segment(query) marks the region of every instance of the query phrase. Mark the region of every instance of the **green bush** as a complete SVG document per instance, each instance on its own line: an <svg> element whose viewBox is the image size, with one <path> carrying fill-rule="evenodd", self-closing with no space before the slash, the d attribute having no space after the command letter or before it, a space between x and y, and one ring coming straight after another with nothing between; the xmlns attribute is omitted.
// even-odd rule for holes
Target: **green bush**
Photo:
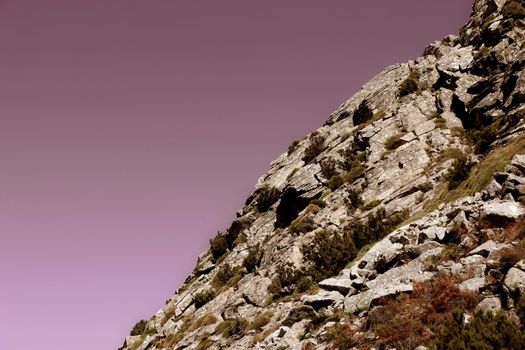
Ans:
<svg viewBox="0 0 525 350"><path fill-rule="evenodd" d="M314 222L313 217L310 215L304 215L297 218L290 224L289 229L290 232L295 234L304 233L302 234L312 231L317 227Z"/></svg>
<svg viewBox="0 0 525 350"><path fill-rule="evenodd" d="M299 140L295 140L288 148L287 153L289 155L293 153L297 148L300 142Z"/></svg>
<svg viewBox="0 0 525 350"><path fill-rule="evenodd" d="M320 162L321 171L322 175L327 179L329 179L335 175L336 175L337 171L336 170L337 163L333 158L329 157Z"/></svg>
<svg viewBox="0 0 525 350"><path fill-rule="evenodd" d="M231 320L226 320L218 324L215 329L215 333L221 334L223 338L230 338L235 335L240 335L244 334L245 330L247 329L248 323L244 318L238 318Z"/></svg>
<svg viewBox="0 0 525 350"><path fill-rule="evenodd" d="M237 266L233 268L228 264L223 264L217 272L212 281L212 285L216 288L220 288L226 285L231 287L235 285L243 276L243 270L241 266Z"/></svg>
<svg viewBox="0 0 525 350"><path fill-rule="evenodd" d="M503 6L502 10L502 14L507 17L517 18L521 18L525 17L525 9L521 3L517 1L510 1L512 2L508 2Z"/></svg>
<svg viewBox="0 0 525 350"><path fill-rule="evenodd" d="M363 201L361 197L359 192L355 190L348 190L348 195L345 199L345 204L351 209L355 209L362 205Z"/></svg>
<svg viewBox="0 0 525 350"><path fill-rule="evenodd" d="M274 187L265 186L258 189L257 200L257 208L260 212L264 212L268 211L273 204L278 200L280 195L280 191Z"/></svg>
<svg viewBox="0 0 525 350"><path fill-rule="evenodd" d="M467 130L467 135L474 147L475 152L478 154L486 154L490 149L491 144L497 139L497 127L494 125L490 125L481 128L480 130L473 129Z"/></svg>
<svg viewBox="0 0 525 350"><path fill-rule="evenodd" d="M469 177L470 171L473 165L469 158L466 155L462 154L457 156L456 156L448 173L447 172L448 186L449 190L455 189L464 181Z"/></svg>
<svg viewBox="0 0 525 350"><path fill-rule="evenodd" d="M227 241L225 237L221 235L217 235L216 237L210 240L210 249L212 256L213 260L216 261L225 254L228 250L228 245Z"/></svg>
<svg viewBox="0 0 525 350"><path fill-rule="evenodd" d="M418 83L419 75L415 72L414 71L410 73L409 77L402 82L399 89L399 96L402 97L410 94L418 90Z"/></svg>
<svg viewBox="0 0 525 350"><path fill-rule="evenodd" d="M366 204L364 207L365 210L370 210L376 207L382 203L380 200L376 199L375 199Z"/></svg>
<svg viewBox="0 0 525 350"><path fill-rule="evenodd" d="M248 274L253 272L259 267L261 259L261 253L259 245L257 245L249 250L248 256L244 259L243 263L243 267L247 270Z"/></svg>
<svg viewBox="0 0 525 350"><path fill-rule="evenodd" d="M338 188L344 184L345 180L343 176L338 174L336 174L329 179L327 183L328 188L330 188L330 190L334 191Z"/></svg>
<svg viewBox="0 0 525 350"><path fill-rule="evenodd" d="M193 299L195 304L195 307L198 308L206 304L210 301L214 299L215 295L215 291L211 290L205 290L200 293L196 294Z"/></svg>
<svg viewBox="0 0 525 350"><path fill-rule="evenodd" d="M393 150L397 148L402 145L402 143L400 139L405 135L405 133L401 133L388 137L390 138L387 138L384 145L385 149L389 150Z"/></svg>
<svg viewBox="0 0 525 350"><path fill-rule="evenodd" d="M309 141L309 145L306 147L305 152L303 158L302 158L305 163L309 163L313 160L320 154L324 151L325 147L325 137L317 134L318 135L311 136Z"/></svg>
<svg viewBox="0 0 525 350"><path fill-rule="evenodd" d="M147 323L147 321L145 320L140 320L135 324L130 333L131 336L135 336L143 334L146 329Z"/></svg>
<svg viewBox="0 0 525 350"><path fill-rule="evenodd" d="M519 350L523 349L525 342L525 335L516 326L513 322L509 320L504 311L500 311L495 314L478 312L466 323L464 314L461 310L457 309L452 312L452 317L448 319L441 325L435 327L435 337L434 344L437 350L486 350L496 349Z"/></svg>
<svg viewBox="0 0 525 350"><path fill-rule="evenodd" d="M356 257L357 250L351 237L348 233L341 234L325 230L317 231L312 243L302 246L302 252L305 257L312 265L307 274L312 277L315 281L319 281L335 275L351 261Z"/></svg>
<svg viewBox="0 0 525 350"><path fill-rule="evenodd" d="M287 295L291 295L296 289L297 284L301 279L305 275L303 271L296 269L290 266L278 266L276 271L276 275L273 279L267 290L272 296L272 298L285 296Z"/></svg>
<svg viewBox="0 0 525 350"><path fill-rule="evenodd" d="M259 313L251 323L247 326L247 330L252 330L261 331L264 326L268 324L273 316L273 312L271 311L267 311L263 313Z"/></svg>

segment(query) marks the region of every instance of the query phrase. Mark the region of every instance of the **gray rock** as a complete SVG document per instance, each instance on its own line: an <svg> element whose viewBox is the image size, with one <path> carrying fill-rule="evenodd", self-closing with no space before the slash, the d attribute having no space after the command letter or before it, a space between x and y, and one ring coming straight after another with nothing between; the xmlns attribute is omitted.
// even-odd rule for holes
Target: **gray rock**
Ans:
<svg viewBox="0 0 525 350"><path fill-rule="evenodd" d="M370 290L345 298L344 303L344 308L345 312L349 313L354 314L358 313L362 311L368 310L373 301L375 301L383 297L391 295L396 295L405 292L411 292L413 289L412 284L400 284L396 285L386 285L382 288Z"/></svg>
<svg viewBox="0 0 525 350"><path fill-rule="evenodd" d="M505 287L509 290L512 295L525 295L525 272L519 269L515 268L511 268L507 273L505 277L504 282Z"/></svg>
<svg viewBox="0 0 525 350"><path fill-rule="evenodd" d="M485 287L485 278L483 277L477 277L466 280L459 284L459 289L462 291L474 292L478 293L479 291Z"/></svg>
<svg viewBox="0 0 525 350"><path fill-rule="evenodd" d="M317 309L342 302L344 298L342 294L336 291L328 291L322 290L313 295L306 295L300 298L305 304L310 305L315 309Z"/></svg>
<svg viewBox="0 0 525 350"><path fill-rule="evenodd" d="M484 299L476 306L475 311L491 312L493 313L501 309L502 307L500 299L498 297L492 296L494 297L488 297Z"/></svg>
<svg viewBox="0 0 525 350"><path fill-rule="evenodd" d="M519 203L512 201L506 200L508 201L495 201L484 204L482 210L481 214L482 218L495 224L502 224L507 222L516 220L516 219L525 214L525 210Z"/></svg>
<svg viewBox="0 0 525 350"><path fill-rule="evenodd" d="M354 292L355 291L353 287L352 286L352 281L346 278L330 278L319 282L318 285L322 288L329 291L336 291L341 293L341 294L345 295L349 294L350 291Z"/></svg>
<svg viewBox="0 0 525 350"><path fill-rule="evenodd" d="M482 244L468 253L468 255L473 255L477 254L482 256L484 257L488 257L490 253L494 251L498 251L505 248L507 248L510 246L507 244L503 244L495 242L491 240L488 241Z"/></svg>

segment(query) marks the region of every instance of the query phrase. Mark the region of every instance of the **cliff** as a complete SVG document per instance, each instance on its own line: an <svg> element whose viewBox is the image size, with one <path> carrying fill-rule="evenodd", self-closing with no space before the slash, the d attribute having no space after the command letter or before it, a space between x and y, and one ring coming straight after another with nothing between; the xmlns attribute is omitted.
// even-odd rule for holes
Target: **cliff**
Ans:
<svg viewBox="0 0 525 350"><path fill-rule="evenodd" d="M138 322L120 349L138 350L175 349L471 349L524 348L525 311L525 208L525 5L523 1L475 0L470 20L460 31L426 47L421 58L388 67L340 106L318 130L295 142L272 164L268 172L259 178L252 193L230 227L211 241L210 249L199 256L197 266L182 286L150 320Z"/></svg>

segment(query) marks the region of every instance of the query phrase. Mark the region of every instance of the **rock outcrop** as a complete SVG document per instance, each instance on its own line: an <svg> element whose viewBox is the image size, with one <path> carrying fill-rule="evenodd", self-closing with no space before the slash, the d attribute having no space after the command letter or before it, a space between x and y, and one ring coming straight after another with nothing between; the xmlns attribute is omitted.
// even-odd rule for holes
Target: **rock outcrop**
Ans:
<svg viewBox="0 0 525 350"><path fill-rule="evenodd" d="M421 324L410 338L396 339L384 331L388 306L403 314L407 306L442 286L449 302L472 318L476 310L496 312L501 309L520 331L520 310L525 310L525 266L525 78L525 13L523 1L475 0L471 18L457 36L452 35L430 44L416 60L387 67L331 115L323 126L306 137L293 143L257 182L255 188L229 229L212 240L210 249L199 256L195 270L165 306L147 321L137 324L121 349L145 350L180 349L314 349L375 347L408 349L429 346L440 334L428 331L429 326L452 315L448 304L432 309L440 317L420 313ZM343 347L333 331L345 329L347 345Z"/></svg>

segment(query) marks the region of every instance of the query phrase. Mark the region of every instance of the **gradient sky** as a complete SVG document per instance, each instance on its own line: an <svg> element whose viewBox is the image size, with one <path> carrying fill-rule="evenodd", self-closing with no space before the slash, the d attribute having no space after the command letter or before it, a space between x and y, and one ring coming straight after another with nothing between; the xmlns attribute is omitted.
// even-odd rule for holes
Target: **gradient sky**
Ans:
<svg viewBox="0 0 525 350"><path fill-rule="evenodd" d="M323 124L329 114L386 66L420 56L427 43L458 31L470 14L471 0L368 0L364 1L256 0L201 1L191 0L0 0L0 350L116 350L137 320L153 315L193 269L198 255L208 246L208 239L227 227L260 176L291 142Z"/></svg>

